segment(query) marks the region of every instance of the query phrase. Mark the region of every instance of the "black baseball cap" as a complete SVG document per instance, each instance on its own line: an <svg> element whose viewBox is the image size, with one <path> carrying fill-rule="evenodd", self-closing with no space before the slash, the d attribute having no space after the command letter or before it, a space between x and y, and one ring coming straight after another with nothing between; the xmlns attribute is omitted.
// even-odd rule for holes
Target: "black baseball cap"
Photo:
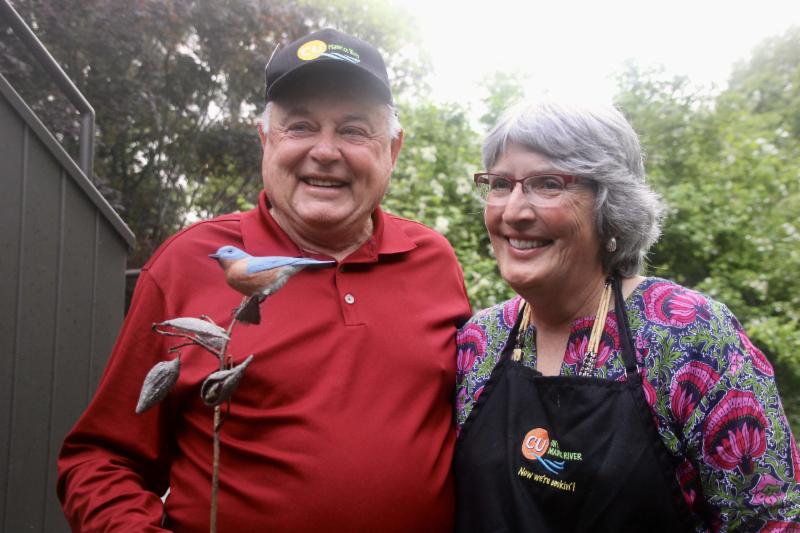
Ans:
<svg viewBox="0 0 800 533"><path fill-rule="evenodd" d="M344 73L373 86L377 94L389 104L393 101L386 68L380 52L372 45L354 37L333 29L322 29L278 48L266 67L266 85L265 98L268 103L279 93L301 79L305 80L314 75L332 75Z"/></svg>

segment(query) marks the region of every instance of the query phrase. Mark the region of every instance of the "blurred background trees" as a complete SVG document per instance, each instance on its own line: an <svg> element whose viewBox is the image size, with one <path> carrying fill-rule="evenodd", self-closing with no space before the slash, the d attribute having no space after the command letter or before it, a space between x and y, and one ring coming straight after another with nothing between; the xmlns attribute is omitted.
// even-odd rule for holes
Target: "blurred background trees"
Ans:
<svg viewBox="0 0 800 533"><path fill-rule="evenodd" d="M643 71L632 66L620 76L617 103L633 123L646 150L648 177L670 206L663 236L651 255L651 274L672 278L725 302L742 322L749 335L775 365L778 383L796 433L800 430L800 235L800 44L800 27L764 42L753 53L751 59L736 66L726 89L714 97L693 92L687 78L667 78L661 72Z"/></svg>
<svg viewBox="0 0 800 533"><path fill-rule="evenodd" d="M498 73L488 81L482 110L477 113L466 105L430 101L426 81L428 60L414 45L418 40L409 15L380 0L225 0L15 0L13 4L97 110L97 140L94 182L137 234L137 245L128 262L131 269L140 266L166 237L191 221L252 206L261 186L256 125L263 106L263 69L275 46L323 26L333 26L370 40L385 51L407 137L384 208L421 221L448 236L461 261L473 307L479 309L511 295L498 274L483 225L481 205L472 194L471 176L480 166L480 139L504 108L523 96L522 79L514 73ZM650 179L670 207L662 238L651 254L650 274L674 279L726 302L776 367L780 388L796 434L800 435L800 76L800 28L762 42L749 60L735 66L726 89L713 95L693 88L690 80L632 64L619 74L616 102L641 135ZM25 54L9 31L0 31L0 70L69 150L75 151L78 118Z"/></svg>
<svg viewBox="0 0 800 533"><path fill-rule="evenodd" d="M131 267L140 267L164 239L191 220L250 206L260 187L260 147L254 124L263 108L264 68L277 42L286 43L319 27L334 26L364 36L388 52L410 37L410 29L381 2L345 0L314 2L283 0L18 0L12 4L95 108L97 128L94 182L137 235L137 247L129 258ZM72 154L76 151L78 125L74 111L22 49L11 31L0 33L0 70ZM400 87L411 87L424 69L416 58L393 57L392 72Z"/></svg>

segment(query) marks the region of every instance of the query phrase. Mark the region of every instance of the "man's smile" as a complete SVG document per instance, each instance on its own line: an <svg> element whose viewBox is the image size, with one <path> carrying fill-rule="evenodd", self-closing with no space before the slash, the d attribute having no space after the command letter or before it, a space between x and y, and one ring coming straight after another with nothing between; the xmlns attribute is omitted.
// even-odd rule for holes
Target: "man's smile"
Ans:
<svg viewBox="0 0 800 533"><path fill-rule="evenodd" d="M338 188L345 187L347 184L343 182L334 180L318 178L304 177L299 179L304 183L315 187L332 188Z"/></svg>

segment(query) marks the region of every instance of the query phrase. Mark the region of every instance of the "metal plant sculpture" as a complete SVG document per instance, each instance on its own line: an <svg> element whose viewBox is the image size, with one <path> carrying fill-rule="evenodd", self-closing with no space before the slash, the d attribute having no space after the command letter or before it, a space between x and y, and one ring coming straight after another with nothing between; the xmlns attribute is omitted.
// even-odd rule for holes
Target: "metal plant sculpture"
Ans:
<svg viewBox="0 0 800 533"><path fill-rule="evenodd" d="M228 285L244 295L242 303L235 309L230 323L226 329L218 325L209 316L175 318L152 325L153 330L160 335L181 338L183 342L169 348L168 354L176 354L174 359L157 363L146 375L136 408L137 415L144 412L163 400L177 381L179 376L181 363L181 349L187 346L199 346L218 360L220 368L207 376L200 388L200 394L204 403L214 409L213 422L213 447L210 522L210 533L216 533L217 511L217 497L219 484L220 433L225 417L230 410L231 397L253 359L252 353L239 364L233 364L233 356L226 352L235 325L239 322L250 324L260 324L260 306L267 297L283 287L290 277L306 267L334 265L335 261L321 261L305 258L283 257L254 257L233 246L224 246L208 257L216 259L224 271ZM225 415L222 408L226 404Z"/></svg>

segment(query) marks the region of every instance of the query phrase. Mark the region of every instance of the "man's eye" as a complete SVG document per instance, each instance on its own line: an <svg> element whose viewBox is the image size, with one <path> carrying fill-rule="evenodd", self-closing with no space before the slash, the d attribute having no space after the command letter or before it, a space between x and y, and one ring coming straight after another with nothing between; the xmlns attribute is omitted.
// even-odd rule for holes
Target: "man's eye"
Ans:
<svg viewBox="0 0 800 533"><path fill-rule="evenodd" d="M363 137L367 136L367 131L362 128L349 126L340 129L340 131L343 135Z"/></svg>
<svg viewBox="0 0 800 533"><path fill-rule="evenodd" d="M297 133L302 133L307 132L312 130L310 124L303 122L299 123L291 123L286 127L287 131Z"/></svg>

